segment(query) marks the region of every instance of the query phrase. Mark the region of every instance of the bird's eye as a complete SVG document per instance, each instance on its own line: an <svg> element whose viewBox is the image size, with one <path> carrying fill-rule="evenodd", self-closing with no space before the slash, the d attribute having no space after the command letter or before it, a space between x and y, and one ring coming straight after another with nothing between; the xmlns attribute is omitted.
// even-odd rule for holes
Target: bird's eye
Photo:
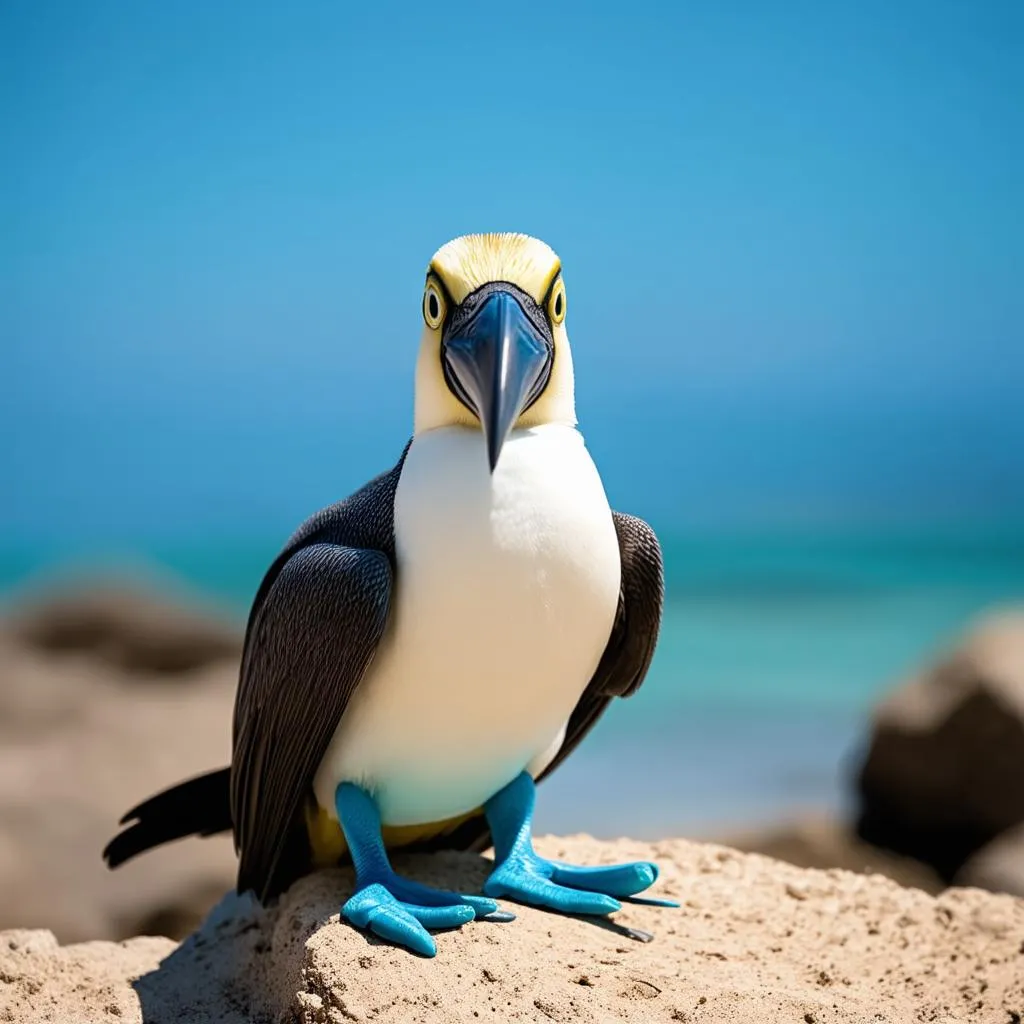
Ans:
<svg viewBox="0 0 1024 1024"><path fill-rule="evenodd" d="M446 304L443 296L438 286L433 282L428 282L423 296L423 317L428 327L434 330L438 329L444 321L446 310Z"/></svg>
<svg viewBox="0 0 1024 1024"><path fill-rule="evenodd" d="M548 311L552 324L557 325L561 324L565 318L566 310L566 300L564 284L560 276L555 282L551 291L548 302Z"/></svg>

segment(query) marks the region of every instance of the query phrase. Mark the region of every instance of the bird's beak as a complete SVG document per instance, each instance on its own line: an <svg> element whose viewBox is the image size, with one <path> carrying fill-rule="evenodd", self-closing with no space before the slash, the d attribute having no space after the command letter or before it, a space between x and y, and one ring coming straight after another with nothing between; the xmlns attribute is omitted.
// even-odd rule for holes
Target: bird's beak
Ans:
<svg viewBox="0 0 1024 1024"><path fill-rule="evenodd" d="M469 322L446 340L444 358L473 412L478 416L484 432L490 469L493 474L505 440L522 412L535 395L535 390L551 357L551 351L544 337L526 314L516 297L507 291L497 290L490 294Z"/></svg>

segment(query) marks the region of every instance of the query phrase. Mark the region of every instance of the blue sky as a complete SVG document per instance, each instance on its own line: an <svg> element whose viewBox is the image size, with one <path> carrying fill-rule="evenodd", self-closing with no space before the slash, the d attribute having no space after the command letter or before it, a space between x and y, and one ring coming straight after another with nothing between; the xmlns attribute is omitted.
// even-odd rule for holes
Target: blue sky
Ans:
<svg viewBox="0 0 1024 1024"><path fill-rule="evenodd" d="M9 0L0 7L0 426L7 440L0 450L0 534L8 541L278 533L392 463L411 428L411 388L423 271L435 247L466 230L526 230L552 243L565 266L581 421L617 506L678 523L849 522L1024 515L1024 6L1014 2L392 5Z"/></svg>

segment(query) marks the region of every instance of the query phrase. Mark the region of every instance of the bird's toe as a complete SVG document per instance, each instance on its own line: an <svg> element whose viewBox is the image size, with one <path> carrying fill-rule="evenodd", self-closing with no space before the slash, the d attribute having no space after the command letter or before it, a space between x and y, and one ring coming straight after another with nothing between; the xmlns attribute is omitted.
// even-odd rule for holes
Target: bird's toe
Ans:
<svg viewBox="0 0 1024 1024"><path fill-rule="evenodd" d="M385 879L363 884L342 908L341 915L355 926L372 932L380 937L425 956L435 956L436 944L427 929L438 930L456 928L476 918L492 920L512 920L515 916L501 913L495 900L485 897L469 897L432 889L391 874Z"/></svg>
<svg viewBox="0 0 1024 1024"><path fill-rule="evenodd" d="M498 904L492 899L482 896L474 896L434 889L396 875L388 882L388 888L399 901L424 907L445 907L458 905L471 908L475 917L480 918L493 914L498 908Z"/></svg>
<svg viewBox="0 0 1024 1024"><path fill-rule="evenodd" d="M484 890L489 896L510 898L530 905L544 907L565 913L592 915L606 915L621 909L621 904L612 896L604 893L583 891L561 884L553 878L555 865L532 853L507 861L494 871L484 886Z"/></svg>
<svg viewBox="0 0 1024 1024"><path fill-rule="evenodd" d="M625 864L595 867L577 866L552 862L552 880L561 885L576 889L593 891L616 897L629 897L648 889L658 878L658 867L650 862L637 862Z"/></svg>
<svg viewBox="0 0 1024 1024"><path fill-rule="evenodd" d="M423 925L411 911L409 907L404 905L381 883L373 883L358 890L344 905L341 912L342 916L355 926L372 932L380 937L425 956L435 956L436 944Z"/></svg>

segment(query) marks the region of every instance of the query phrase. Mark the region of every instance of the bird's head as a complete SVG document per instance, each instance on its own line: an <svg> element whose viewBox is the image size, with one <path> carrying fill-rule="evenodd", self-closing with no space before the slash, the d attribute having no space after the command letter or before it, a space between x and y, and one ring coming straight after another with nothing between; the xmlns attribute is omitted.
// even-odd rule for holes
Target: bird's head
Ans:
<svg viewBox="0 0 1024 1024"><path fill-rule="evenodd" d="M513 428L553 423L576 425L572 363L565 326L566 296L559 258L545 243L520 233L469 235L452 240L436 252L428 268L422 303L424 326L416 373L415 434L457 424L482 431L491 472L496 467L503 444Z"/></svg>

